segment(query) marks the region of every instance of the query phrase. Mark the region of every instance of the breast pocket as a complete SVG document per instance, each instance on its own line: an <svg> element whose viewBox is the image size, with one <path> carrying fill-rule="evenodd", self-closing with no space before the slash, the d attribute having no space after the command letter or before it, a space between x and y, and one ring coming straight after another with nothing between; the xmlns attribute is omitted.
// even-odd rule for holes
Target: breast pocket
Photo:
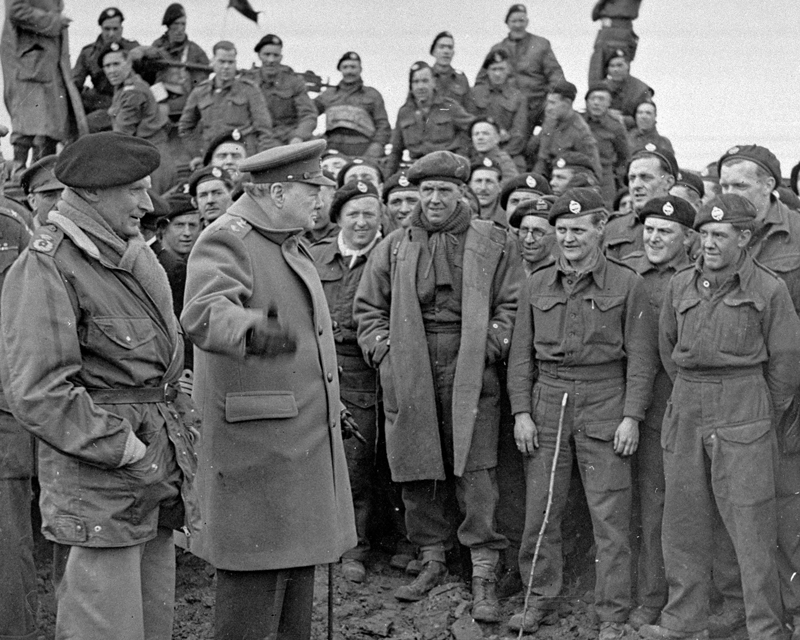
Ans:
<svg viewBox="0 0 800 640"><path fill-rule="evenodd" d="M426 133L425 137L427 141L434 145L444 145L450 142L455 136L455 131L452 119L450 115L446 110L441 109L431 113L426 123Z"/></svg>
<svg viewBox="0 0 800 640"><path fill-rule="evenodd" d="M721 352L740 356L758 354L763 344L763 339L761 329L761 313L764 308L764 304L754 300L725 299L719 307L720 320L716 324L719 333L718 338L718 344Z"/></svg>
<svg viewBox="0 0 800 640"><path fill-rule="evenodd" d="M232 95L226 101L224 118L225 124L232 127L244 126L251 121L249 106L249 102L246 96L240 95Z"/></svg>
<svg viewBox="0 0 800 640"><path fill-rule="evenodd" d="M126 317L98 316L90 319L88 326L87 340L85 346L88 351L94 351L103 355L104 359L115 361L133 360L142 361L151 361L156 359L155 330L152 319L145 317Z"/></svg>
<svg viewBox="0 0 800 640"><path fill-rule="evenodd" d="M690 349L696 339L699 328L699 310L700 298L691 298L689 299L674 299L673 306L676 315L678 336L678 345L684 349Z"/></svg>
<svg viewBox="0 0 800 640"><path fill-rule="evenodd" d="M585 343L596 343L609 344L622 347L623 343L623 319L625 296L586 296L584 300L584 310L586 321Z"/></svg>
<svg viewBox="0 0 800 640"><path fill-rule="evenodd" d="M553 345L561 343L566 313L566 298L547 296L542 296L531 299L534 333L534 344Z"/></svg>
<svg viewBox="0 0 800 640"><path fill-rule="evenodd" d="M402 133L402 138L406 147L410 149L417 147L421 144L423 139L422 130L413 116L409 116L399 120L398 125Z"/></svg>
<svg viewBox="0 0 800 640"><path fill-rule="evenodd" d="M268 97L268 104L270 113L274 121L278 122L287 121L293 121L296 116L296 112L292 93L290 89L282 89L280 90L274 90Z"/></svg>

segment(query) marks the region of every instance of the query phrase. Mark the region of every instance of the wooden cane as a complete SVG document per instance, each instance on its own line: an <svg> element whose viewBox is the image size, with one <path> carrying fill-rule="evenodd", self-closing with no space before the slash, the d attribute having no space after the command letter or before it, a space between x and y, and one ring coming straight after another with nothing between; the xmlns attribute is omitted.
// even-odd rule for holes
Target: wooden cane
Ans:
<svg viewBox="0 0 800 640"><path fill-rule="evenodd" d="M530 571L528 578L527 587L523 606L522 619L518 636L518 640L522 639L523 635L535 568L539 553L542 540L544 534L548 523L550 511L552 505L556 470L560 450L565 412L569 394L565 392L562 398L556 442L555 452L552 463L548 491L548 497L543 521L540 528Z"/></svg>

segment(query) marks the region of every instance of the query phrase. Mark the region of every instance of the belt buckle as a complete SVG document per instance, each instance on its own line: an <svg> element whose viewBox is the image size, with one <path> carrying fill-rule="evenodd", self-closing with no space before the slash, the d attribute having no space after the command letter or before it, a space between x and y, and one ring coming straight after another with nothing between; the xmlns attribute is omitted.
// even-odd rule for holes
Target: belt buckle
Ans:
<svg viewBox="0 0 800 640"><path fill-rule="evenodd" d="M177 388L165 382L164 387L164 397L166 402L173 402L177 397L178 392Z"/></svg>

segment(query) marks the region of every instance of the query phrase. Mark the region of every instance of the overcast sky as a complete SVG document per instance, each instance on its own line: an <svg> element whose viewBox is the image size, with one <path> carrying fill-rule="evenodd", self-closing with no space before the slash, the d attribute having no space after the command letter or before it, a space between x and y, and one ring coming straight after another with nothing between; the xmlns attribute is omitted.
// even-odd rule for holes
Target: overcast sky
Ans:
<svg viewBox="0 0 800 640"><path fill-rule="evenodd" d="M784 176L800 158L800 5L797 0L692 0L644 0L635 29L642 40L631 72L655 88L660 132L672 140L681 167L699 169L734 144L757 143L770 147L781 160ZM277 33L284 41L284 62L298 71L310 69L335 83L340 79L334 66L343 52L354 49L362 55L365 81L383 93L392 126L407 91L407 68L416 60L431 60L427 52L434 34L444 29L452 31L456 41L455 67L463 70L472 81L487 50L507 34L503 20L508 4L492 0L250 0L255 9L262 11L258 26L226 7L228 0L183 0L188 13L188 35L208 51L217 39L232 39L239 47L240 66L248 67L257 59L251 48L265 32ZM588 63L597 28L590 18L592 0L529 0L530 30L549 39L568 79L579 87L576 108L582 109ZM125 14L125 36L149 44L162 33L161 20L168 1L118 0L117 5ZM70 35L73 64L81 46L95 39L98 32L97 17L110 3L105 0L65 0L65 13L73 19ZM8 156L7 138L3 148Z"/></svg>

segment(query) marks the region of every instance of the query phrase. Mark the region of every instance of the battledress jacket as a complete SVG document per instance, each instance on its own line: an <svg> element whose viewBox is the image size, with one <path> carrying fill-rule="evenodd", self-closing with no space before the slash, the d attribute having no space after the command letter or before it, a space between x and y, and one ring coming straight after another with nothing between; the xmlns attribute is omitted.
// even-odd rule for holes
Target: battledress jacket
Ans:
<svg viewBox="0 0 800 640"><path fill-rule="evenodd" d="M278 231L268 228L263 211L255 200L245 194L201 234L189 257L182 325L195 346L194 397L204 421L198 473L198 490L205 526L192 551L218 568L229 570L268 570L332 563L356 544L355 520L340 426L341 403L332 325L323 289L313 263L298 235L302 230ZM278 322L296 332L297 352L265 358L246 354L246 334L272 305L277 309Z"/></svg>

